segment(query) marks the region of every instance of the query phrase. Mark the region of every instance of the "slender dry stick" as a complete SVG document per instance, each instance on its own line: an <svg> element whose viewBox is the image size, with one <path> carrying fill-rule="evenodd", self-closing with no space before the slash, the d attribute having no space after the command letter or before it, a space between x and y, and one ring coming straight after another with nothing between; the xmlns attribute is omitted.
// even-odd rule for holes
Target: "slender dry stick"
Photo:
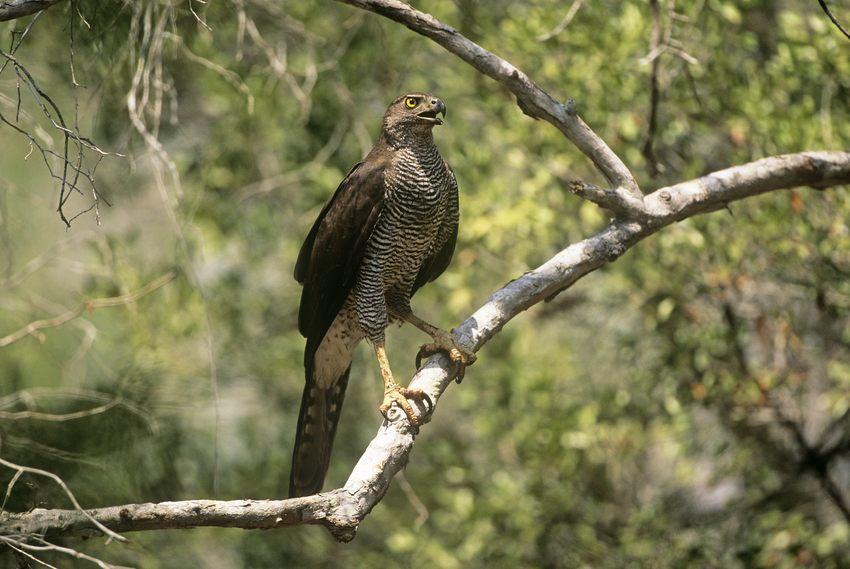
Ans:
<svg viewBox="0 0 850 569"><path fill-rule="evenodd" d="M89 522L95 526L98 531L112 539L122 542L128 541L126 539L108 528L97 520L88 512L82 509L73 494L62 479L58 476L52 473L40 469L23 466L15 464L0 458L0 465L16 471L16 473L7 487L7 491L3 503L3 509L5 509L5 504L11 493L15 482L24 473L28 473L46 477L51 479L61 487L80 515ZM0 511L0 516L5 512ZM6 534L0 533L0 535L8 535Z"/></svg>
<svg viewBox="0 0 850 569"><path fill-rule="evenodd" d="M656 133L658 108L660 96L658 85L658 76L660 61L660 53L652 57L650 65L650 105L647 131L642 148L642 154L645 160L648 174L652 178L656 177L659 172L658 161L653 147ZM653 24L650 40L650 54L654 53L660 48L662 35L661 14L659 0L650 0Z"/></svg>
<svg viewBox="0 0 850 569"><path fill-rule="evenodd" d="M23 328L0 339L0 348L4 347L36 332L41 329L60 326L78 317L85 311L93 312L95 308L117 306L131 303L165 284L176 276L176 271L171 271L144 287L130 294L107 298L83 300L78 307L52 319L40 320L32 322Z"/></svg>
<svg viewBox="0 0 850 569"><path fill-rule="evenodd" d="M535 38L535 41L540 42L546 41L560 34L569 24L575 15L581 7L585 0L574 0L574 1L567 13L560 23L551 31Z"/></svg>
<svg viewBox="0 0 850 569"><path fill-rule="evenodd" d="M826 4L825 0L818 0L820 5L829 18L836 27L850 40L850 31L844 28L841 24L833 14Z"/></svg>
<svg viewBox="0 0 850 569"><path fill-rule="evenodd" d="M103 151L80 133L77 123L78 110L76 89L78 85L73 68L73 20L70 24L70 53L75 103L75 129L73 130L66 125L62 112L50 96L39 87L35 79L15 54L39 17L40 12L35 16L8 53L0 50L0 54L5 60L0 70L0 75L11 62L16 75L17 95L17 109L15 121L19 120L22 101L21 82L28 89L44 114L63 138L62 152L56 152L43 148L32 135L11 122L0 113L0 121L7 124L30 139L30 148L37 147L40 151L51 176L60 181L60 192L57 209L62 221L69 227L71 222L84 213L94 210L99 224L99 204L102 199L97 189L94 175L102 158L110 154L121 156ZM79 185L80 178L87 180L92 190L93 204L68 220L63 208L74 191L84 194ZM58 157L61 167L61 173L54 172L47 155ZM99 156L94 165L90 165L85 155L86 149L95 151ZM8 5L16 2L2 2L0 6L0 16ZM71 147L76 148L76 158L71 159ZM38 2L24 2L32 6Z"/></svg>
<svg viewBox="0 0 850 569"><path fill-rule="evenodd" d="M178 200L182 200L183 192L177 167L158 137L160 113L159 109L164 82L160 79L153 84L153 103L151 103L151 75L162 77L162 54L166 26L172 16L170 7L165 7L154 23L154 4L148 4L143 15L139 7L135 13L133 27L142 25L143 33L140 53L137 59L135 71L127 98L129 116L135 129L143 138L154 157L152 163L157 186L163 205L184 258L183 264L189 277L201 300L206 328L206 335L215 422L213 453L213 493L217 495L219 482L218 465L219 449L220 413L217 364L210 312L203 283L199 277L183 228L183 223L178 217L179 208L173 203L164 171L170 173L171 187ZM151 109L153 117L150 126L147 121L147 113ZM135 43L131 43L131 50L135 52Z"/></svg>

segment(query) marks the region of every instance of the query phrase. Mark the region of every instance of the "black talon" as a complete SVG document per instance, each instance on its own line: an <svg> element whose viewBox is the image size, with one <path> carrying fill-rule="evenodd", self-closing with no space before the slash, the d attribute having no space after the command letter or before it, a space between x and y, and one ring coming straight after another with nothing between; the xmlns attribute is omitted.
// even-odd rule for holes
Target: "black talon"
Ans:
<svg viewBox="0 0 850 569"><path fill-rule="evenodd" d="M428 407L428 411L427 409L426 414L428 414L432 412L434 408L433 402L432 401L429 395L423 391L422 393L423 399L423 401L427 401Z"/></svg>
<svg viewBox="0 0 850 569"><path fill-rule="evenodd" d="M440 352L448 353L448 351L438 348L430 348L431 344L426 344L421 346L419 351L416 357L416 367L419 371L423 357L428 358Z"/></svg>

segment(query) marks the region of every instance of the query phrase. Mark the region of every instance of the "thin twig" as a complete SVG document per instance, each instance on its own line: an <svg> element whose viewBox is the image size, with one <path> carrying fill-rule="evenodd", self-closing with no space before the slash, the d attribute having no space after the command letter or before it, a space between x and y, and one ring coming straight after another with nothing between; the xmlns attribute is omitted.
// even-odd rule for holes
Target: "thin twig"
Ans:
<svg viewBox="0 0 850 569"><path fill-rule="evenodd" d="M98 521L81 507L73 494L62 479L58 476L50 472L39 469L15 464L0 458L0 464L16 471L13 481L8 485L7 490L3 504L0 508L1 513L5 508L5 504L11 494L15 481L19 478L22 473L28 473L46 477L55 481L63 490L74 506L77 511L81 512L84 517L92 523L110 539L114 539L121 542L126 542L127 539L109 529Z"/></svg>
<svg viewBox="0 0 850 569"><path fill-rule="evenodd" d="M534 41L541 42L546 41L559 34L566 28L585 1L586 0L574 0L574 1L567 13L560 23L552 30L545 34L538 36Z"/></svg>
<svg viewBox="0 0 850 569"><path fill-rule="evenodd" d="M0 348L4 347L29 335L34 334L40 329L58 327L78 317L85 311L93 312L95 308L117 306L131 303L165 284L176 276L176 271L171 271L133 293L110 298L92 299L83 300L78 307L52 319L34 321L18 331L0 339Z"/></svg>
<svg viewBox="0 0 850 569"><path fill-rule="evenodd" d="M850 40L850 32L841 25L829 9L824 0L818 0L820 5L829 18L838 29Z"/></svg>
<svg viewBox="0 0 850 569"><path fill-rule="evenodd" d="M75 103L75 113L74 129L69 128L59 107L46 92L41 89L33 76L15 54L39 17L39 12L11 48L9 54L0 49L0 54L5 60L0 70L1 74L11 62L15 71L18 96L15 123L20 119L21 107L23 100L20 87L22 83L28 89L46 117L63 138L62 151L58 153L44 148L27 132L0 115L0 120L29 138L31 151L34 146L39 149L51 176L59 181L60 189L57 210L61 219L67 227L80 213L69 219L64 210L65 205L74 192L85 195L80 185L81 177L86 180L92 193L93 205L81 213L94 210L99 225L99 203L103 199L98 190L94 175L103 157L109 155L121 155L105 152L81 134L78 123L78 102L76 89L81 86L77 80L74 65L74 52L73 21L69 23L70 61ZM55 173L48 159L49 155L60 159L61 173ZM100 155L93 165L89 164L84 150L92 150ZM71 159L71 147L76 148L76 157ZM8 3L3 3L0 7L0 15L2 8Z"/></svg>
<svg viewBox="0 0 850 569"><path fill-rule="evenodd" d="M648 175L654 179L659 173L659 165L654 149L654 141L656 136L658 108L660 96L658 85L659 55L663 50L661 43L662 32L661 27L661 12L658 0L650 0L653 25L650 40L650 55L651 59L650 80L650 102L647 132L642 147L642 154L645 160Z"/></svg>
<svg viewBox="0 0 850 569"><path fill-rule="evenodd" d="M150 431L155 434L159 433L159 428L152 414L131 400L121 397L89 390L75 389L32 388L14 393L0 399L0 418L7 420L29 419L61 422L100 413L119 405L141 418L147 423ZM32 408L37 406L37 400L51 399L66 402L75 400L79 401L101 403L96 407L75 413L57 414L36 412L31 410L15 412L1 411L14 406L22 405Z"/></svg>
<svg viewBox="0 0 850 569"><path fill-rule="evenodd" d="M177 167L158 137L160 122L159 103L165 83L162 79L162 52L165 38L175 41L179 39L165 32L165 27L171 16L170 8L166 6L154 23L154 4L148 4L143 15L140 8L134 13L133 27L143 26L142 49L146 55L139 55L127 100L130 120L136 130L143 138L155 158L152 162L156 185L183 257L187 273L200 298L206 326L206 338L215 421L215 429L213 451L213 494L217 496L219 481L218 469L220 438L220 413L217 365L210 312L203 282L199 277L183 228L183 223L178 218L178 210L171 197L164 172L169 171L171 182L170 186L180 202L182 198L182 187ZM158 77L153 89L154 103L150 103L151 88L149 79L152 75ZM146 113L153 104L152 121L150 125L146 122ZM131 40L131 49L135 51L135 40ZM249 97L249 105L253 105L253 99Z"/></svg>
<svg viewBox="0 0 850 569"><path fill-rule="evenodd" d="M61 553L72 557L90 562L104 569L133 569L128 567L112 565L92 556L77 551L71 548L60 546L46 542L42 539L36 540L43 545L34 545L23 540L17 540L13 538L4 536L0 536L0 542L17 551L22 553L34 561L51 569L57 569L57 568L26 552L25 550L42 553L52 551Z"/></svg>

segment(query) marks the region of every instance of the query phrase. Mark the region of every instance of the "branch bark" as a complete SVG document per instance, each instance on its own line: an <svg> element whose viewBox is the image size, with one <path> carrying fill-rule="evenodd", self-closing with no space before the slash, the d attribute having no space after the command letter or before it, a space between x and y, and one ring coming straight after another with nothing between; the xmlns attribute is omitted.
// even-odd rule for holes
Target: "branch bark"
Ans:
<svg viewBox="0 0 850 569"><path fill-rule="evenodd" d="M432 40L482 73L495 80L515 95L519 106L526 115L549 122L557 128L581 151L592 160L614 190L628 195L633 199L640 200L641 193L637 183L629 170L618 157L578 116L575 102L568 98L566 105L559 103L516 67L466 38L456 30L433 17L396 0L336 0L343 3L376 13L401 24Z"/></svg>
<svg viewBox="0 0 850 569"><path fill-rule="evenodd" d="M492 295L488 301L459 327L453 330L463 344L477 351L520 312L563 291L585 275L617 259L638 242L667 226L696 215L725 209L729 203L776 190L808 186L818 189L850 183L850 152L818 151L772 157L727 169L696 179L658 190L637 204L633 203L628 216L613 220L608 227L596 235L566 248L540 267L517 278ZM435 402L450 381L452 369L448 359L438 354L414 378L412 386L425 390ZM619 197L597 188L595 192L580 184L574 186L574 192L610 210L624 207Z"/></svg>
<svg viewBox="0 0 850 569"><path fill-rule="evenodd" d="M340 504L339 490L315 496L288 500L237 500L231 501L197 500L174 502L135 504L82 511L78 510L36 509L26 513L3 513L0 517L0 536L17 536L38 535L48 539L63 537L101 537L105 534L92 523L92 519L116 533L171 529L186 529L205 526L250 529L271 529L306 524L326 523L337 541L349 541L353 538L356 524L337 514Z"/></svg>
<svg viewBox="0 0 850 569"><path fill-rule="evenodd" d="M566 289L582 277L621 256L632 246L666 226L699 214L724 209L731 202L782 189L809 186L819 189L842 184L850 184L850 152L807 152L763 159L659 190L648 196L630 219L615 220L599 234L570 246L536 269L510 282L498 291L454 332L463 344L477 352L516 315ZM359 524L383 497L392 479L407 463L414 439L414 433L403 412L394 406L343 488L303 498L277 501L238 500L232 501L199 500L118 506L84 511L36 509L26 514L0 513L0 536L23 536L37 533L48 537L88 537L104 535L92 522L92 518L116 533L162 529L181 529L202 526L266 529L308 524L323 524L339 542L353 539ZM429 359L412 380L411 387L422 389L431 397L434 407L454 376L452 362L439 354ZM585 197L608 207L605 194L596 193ZM421 418L427 424L429 415Z"/></svg>
<svg viewBox="0 0 850 569"><path fill-rule="evenodd" d="M10 1L0 2L0 22L7 21L31 15L46 9L62 1L63 0L8 0Z"/></svg>

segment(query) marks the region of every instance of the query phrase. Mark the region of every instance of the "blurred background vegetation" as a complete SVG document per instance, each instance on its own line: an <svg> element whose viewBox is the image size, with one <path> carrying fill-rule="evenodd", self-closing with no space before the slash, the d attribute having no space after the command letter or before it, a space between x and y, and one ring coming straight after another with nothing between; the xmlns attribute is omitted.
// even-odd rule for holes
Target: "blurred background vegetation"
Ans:
<svg viewBox="0 0 850 569"><path fill-rule="evenodd" d="M291 276L297 250L321 206L345 174L373 145L386 105L400 92L423 89L444 99L449 113L434 137L459 179L462 219L456 257L446 274L414 298L416 313L447 329L459 324L503 284L606 225L606 213L566 191L574 178L603 183L591 164L552 127L526 118L502 88L424 38L388 20L333 2L259 0L100 2L84 0L57 5L39 16L14 53L71 127L112 156L85 149L82 161L102 198L98 225L86 179L62 207L71 228L58 215L60 160L32 146L24 131L47 152L63 153L64 141L10 63L0 75L0 342L0 459L60 474L84 507L202 498L283 498L303 382L302 339L295 328L300 289ZM60 542L112 564L144 568L325 566L330 567L816 567L850 567L850 201L845 188L770 193L670 227L553 300L517 318L481 351L464 384L451 388L418 439L409 465L349 545L336 544L320 526L256 533L218 529L131 534L128 546L97 540ZM415 4L521 69L558 100L576 99L580 116L625 160L646 192L768 155L850 147L850 45L813 1L662 1L659 24L674 48L658 55L657 176L640 152L649 129L652 15L649 2L587 0L559 31L572 2L458 0ZM326 488L339 487L379 426L380 376L369 349L358 352ZM17 480L4 508L71 507L54 482L28 473ZM8 337L34 321L56 319L90 299L127 296L174 270L176 277L148 294L118 306L100 308L11 342ZM388 331L388 351L399 379L409 378L422 333L406 327ZM0 25L4 54L20 40L32 17ZM56 567L89 566L87 561L48 551L41 558ZM831 2L837 16L850 23L850 1ZM3 488L16 472L2 467Z"/></svg>

